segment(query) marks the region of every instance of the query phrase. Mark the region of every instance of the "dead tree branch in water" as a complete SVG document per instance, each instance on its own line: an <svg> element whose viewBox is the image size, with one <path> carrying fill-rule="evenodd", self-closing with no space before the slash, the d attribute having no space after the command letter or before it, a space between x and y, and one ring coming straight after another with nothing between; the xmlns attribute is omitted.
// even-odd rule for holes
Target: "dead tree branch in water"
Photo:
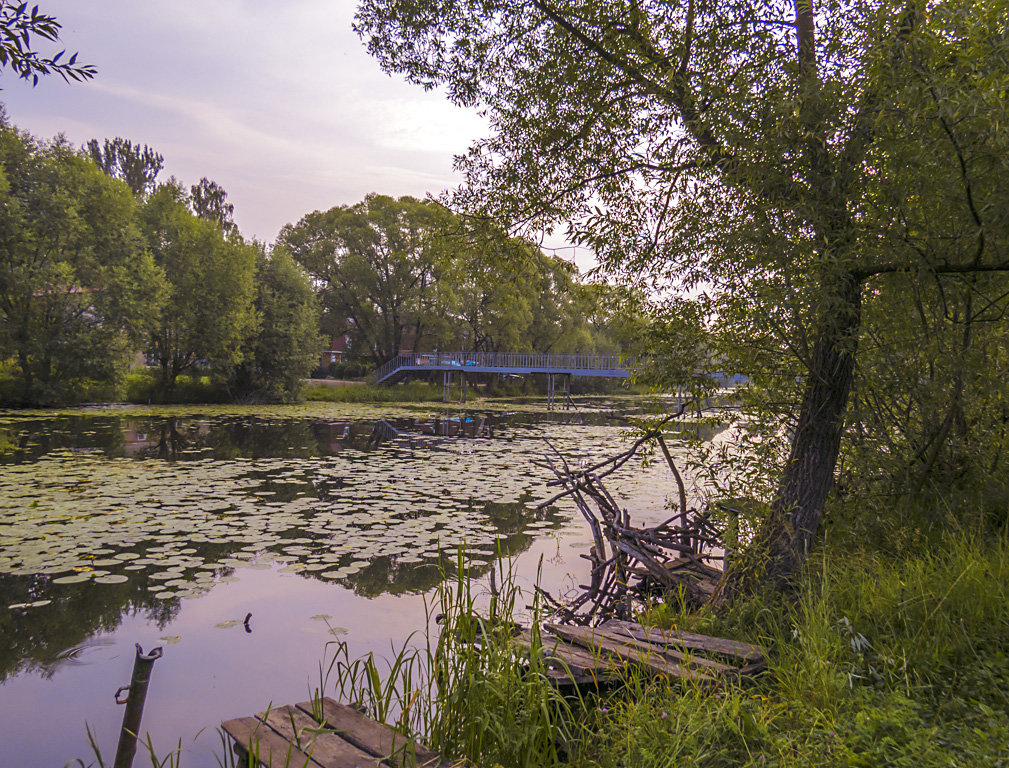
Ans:
<svg viewBox="0 0 1009 768"><path fill-rule="evenodd" d="M589 585L579 585L581 594L564 604L543 590L538 590L562 623L594 625L611 618L633 620L633 600L677 592L689 603L699 605L706 603L714 593L721 571L709 564L724 558L711 550L724 550L724 533L712 519L710 511L689 510L683 481L661 433L662 427L683 412L683 407L678 413L664 419L648 431L627 451L585 469L573 471L558 450L556 459L539 463L552 471L563 491L541 506L569 496L590 528L593 542L589 554L581 556L591 563ZM625 463L651 438L657 441L676 481L679 499L679 512L655 527L636 528L631 523L629 512L621 507L604 485L603 479Z"/></svg>

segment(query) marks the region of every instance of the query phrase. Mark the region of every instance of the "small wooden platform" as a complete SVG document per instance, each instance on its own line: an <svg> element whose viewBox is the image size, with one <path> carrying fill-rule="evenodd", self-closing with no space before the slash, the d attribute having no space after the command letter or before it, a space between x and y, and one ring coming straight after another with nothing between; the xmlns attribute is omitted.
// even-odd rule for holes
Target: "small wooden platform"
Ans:
<svg viewBox="0 0 1009 768"><path fill-rule="evenodd" d="M312 701L275 708L255 716L238 718L221 723L223 730L235 740L239 753L256 756L261 765L270 768L448 768L458 764L441 761L439 755L423 745L410 741L390 727L375 721L354 709L325 697L321 702L322 724L314 718Z"/></svg>
<svg viewBox="0 0 1009 768"><path fill-rule="evenodd" d="M549 660L547 674L554 683L561 687L580 686L600 686L620 681L620 668L628 664L639 665L658 675L676 679L713 683L754 674L766 668L765 650L757 645L681 631L647 628L638 624L613 619L593 628L544 624L540 643ZM518 644L528 649L532 643L528 630L524 630L515 638Z"/></svg>

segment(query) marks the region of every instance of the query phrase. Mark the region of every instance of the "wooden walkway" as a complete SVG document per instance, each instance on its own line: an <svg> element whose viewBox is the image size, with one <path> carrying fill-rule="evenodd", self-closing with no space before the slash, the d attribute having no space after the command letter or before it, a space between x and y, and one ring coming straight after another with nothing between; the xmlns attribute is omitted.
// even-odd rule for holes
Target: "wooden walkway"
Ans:
<svg viewBox="0 0 1009 768"><path fill-rule="evenodd" d="M442 761L437 754L423 745L410 741L390 727L375 721L354 709L325 697L321 702L322 724L313 715L313 703L307 702L276 708L252 717L244 717L222 722L222 729L234 739L240 754L254 756L263 767L271 768L450 768L459 764Z"/></svg>
<svg viewBox="0 0 1009 768"><path fill-rule="evenodd" d="M715 684L725 680L752 675L766 668L765 650L753 644L673 630L660 630L613 619L595 628L545 624L541 638L542 649L549 659L548 675L557 686L599 686L619 682L621 668L628 664L638 665L655 674L669 678ZM527 629L515 638L518 644L528 649L532 640Z"/></svg>

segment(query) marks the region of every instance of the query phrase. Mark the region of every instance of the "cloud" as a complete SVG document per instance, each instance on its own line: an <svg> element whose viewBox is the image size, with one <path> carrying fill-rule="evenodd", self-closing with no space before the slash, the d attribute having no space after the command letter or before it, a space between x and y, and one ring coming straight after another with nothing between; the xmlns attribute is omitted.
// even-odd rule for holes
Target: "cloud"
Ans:
<svg viewBox="0 0 1009 768"><path fill-rule="evenodd" d="M236 207L236 219L244 234L272 240L280 226L314 210L357 201L372 190L394 195L436 193L458 182L451 168L452 159L488 128L474 112L456 108L439 95L388 77L368 55L350 27L354 3L347 0L287 0L284 4L262 0L174 0L170 2L47 0L44 9L63 22L62 44L99 68L96 81L71 86L50 78L34 89L7 80L2 95L14 123L44 137L64 131L73 142L121 135L152 146L165 155L165 172L191 184L204 175L224 185Z"/></svg>

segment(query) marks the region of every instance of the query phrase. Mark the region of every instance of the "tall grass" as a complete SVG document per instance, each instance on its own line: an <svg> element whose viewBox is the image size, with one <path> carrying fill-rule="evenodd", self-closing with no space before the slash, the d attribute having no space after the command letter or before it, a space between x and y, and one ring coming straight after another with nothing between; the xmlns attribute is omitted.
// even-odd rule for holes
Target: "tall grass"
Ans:
<svg viewBox="0 0 1009 768"><path fill-rule="evenodd" d="M451 759L464 758L487 768L541 768L566 765L602 768L888 766L927 768L942 766L1009 767L1009 542L1004 534L987 539L961 532L947 534L938 544L894 558L826 546L811 561L792 595L757 598L734 606L728 614L690 613L675 601L658 605L641 617L643 621L762 643L768 650L769 670L753 680L729 680L718 686L656 679L633 667L622 669L619 686L608 693L562 696L545 675L546 652L539 634L539 605L516 587L506 564L496 564L500 589L476 594L460 552L454 578L445 579L428 606L428 626L383 661L371 655L351 660L345 643L330 643L314 697L321 714L321 696L328 695L355 706ZM530 620L532 652L520 654L514 643L513 620L520 615Z"/></svg>
<svg viewBox="0 0 1009 768"><path fill-rule="evenodd" d="M597 766L876 766L1007 766L1009 760L1009 546L1003 536L988 541L961 532L943 537L941 546L894 558L827 547L811 561L794 596L757 599L736 606L725 616L686 614L671 606L650 612L652 619L713 634L761 642L770 650L769 670L756 680L708 688L636 680L599 709L596 737L579 764Z"/></svg>
<svg viewBox="0 0 1009 768"><path fill-rule="evenodd" d="M375 719L395 725L403 734L423 742L449 759L466 758L482 766L555 766L574 750L581 735L581 724L591 707L581 696L563 697L545 675L546 656L539 636L539 600L532 596L532 648L521 654L514 642L515 616L519 613L522 594L503 561L498 561L500 587L484 601L477 601L460 552L456 570L458 577L444 580L428 607L428 629L419 643L406 642L381 668L373 655L349 662L345 644L337 643L328 667L320 673L320 691L331 691L341 700L360 707ZM487 602L488 616L477 615L477 602Z"/></svg>

